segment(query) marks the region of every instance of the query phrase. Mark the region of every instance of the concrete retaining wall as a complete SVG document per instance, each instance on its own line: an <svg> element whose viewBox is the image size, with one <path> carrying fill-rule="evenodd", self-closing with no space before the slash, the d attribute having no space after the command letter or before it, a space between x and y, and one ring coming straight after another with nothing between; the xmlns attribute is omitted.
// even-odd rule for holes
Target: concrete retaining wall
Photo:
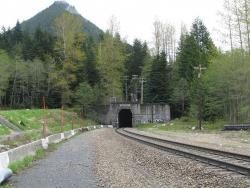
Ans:
<svg viewBox="0 0 250 188"><path fill-rule="evenodd" d="M67 139L71 137L76 133L69 131L64 133L64 137Z"/></svg>
<svg viewBox="0 0 250 188"><path fill-rule="evenodd" d="M15 161L21 160L26 156L31 155L35 155L36 151L41 148L42 148L42 140L39 140L32 142L28 144L20 146L16 148L12 149L8 151L9 161L11 163Z"/></svg>
<svg viewBox="0 0 250 188"><path fill-rule="evenodd" d="M57 134L51 135L46 138L48 138L48 142L51 143L57 143L61 141L61 133Z"/></svg>
<svg viewBox="0 0 250 188"><path fill-rule="evenodd" d="M100 125L102 126L92 125L94 126L83 127L85 128L80 128L69 131L62 133L51 135L43 139L42 139L29 143L7 151L0 153L0 168L7 168L10 163L24 159L26 156L35 155L37 150L42 148L47 150L48 144L61 142L63 140L68 139L73 136L77 133L79 132L83 132L96 129L105 127L106 128L113 128L113 126L106 126Z"/></svg>

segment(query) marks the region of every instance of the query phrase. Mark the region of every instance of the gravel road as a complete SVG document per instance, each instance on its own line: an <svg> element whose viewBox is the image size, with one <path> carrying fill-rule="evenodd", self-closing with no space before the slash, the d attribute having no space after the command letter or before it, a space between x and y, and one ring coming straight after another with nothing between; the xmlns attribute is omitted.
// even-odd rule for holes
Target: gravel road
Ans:
<svg viewBox="0 0 250 188"><path fill-rule="evenodd" d="M115 130L105 128L85 133L70 140L60 145L56 151L50 153L46 158L39 161L32 167L14 178L16 183L15 187L28 188L61 188L82 187L93 188L91 187L117 188L121 187L128 188L162 188L166 187L171 188L194 188L198 187L215 188L245 188L250 187L250 180L235 174L188 159L155 149L125 138L115 133Z"/></svg>
<svg viewBox="0 0 250 188"><path fill-rule="evenodd" d="M14 187L23 188L79 188L86 187L91 188L98 187L97 183L93 169L95 157L95 152L92 146L91 141L95 136L95 131L91 131L82 134L73 138L66 142L60 145L56 151L51 152L43 159L39 161L31 168L25 171L19 175L14 178Z"/></svg>

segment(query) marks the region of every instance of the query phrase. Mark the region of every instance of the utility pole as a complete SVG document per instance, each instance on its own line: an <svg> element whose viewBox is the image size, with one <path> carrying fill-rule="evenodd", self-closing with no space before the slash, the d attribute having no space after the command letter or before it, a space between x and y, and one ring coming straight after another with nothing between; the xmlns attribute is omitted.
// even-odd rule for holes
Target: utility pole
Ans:
<svg viewBox="0 0 250 188"><path fill-rule="evenodd" d="M64 108L63 104L62 103L61 110L61 133L65 132L64 131L64 110L63 112Z"/></svg>
<svg viewBox="0 0 250 188"><path fill-rule="evenodd" d="M124 76L125 84L125 101L128 102L128 76Z"/></svg>
<svg viewBox="0 0 250 188"><path fill-rule="evenodd" d="M134 102L137 102L138 101L137 94L137 87L138 75L132 75L132 81L133 79L135 83L134 90Z"/></svg>
<svg viewBox="0 0 250 188"><path fill-rule="evenodd" d="M201 65L200 63L198 67L194 67L194 69L199 71L198 74L198 78L200 79L201 78L202 70L208 69L206 68L201 66Z"/></svg>
<svg viewBox="0 0 250 188"><path fill-rule="evenodd" d="M43 95L43 103L44 115L43 130L43 137L45 138L47 135L47 128L46 113L46 107L45 98Z"/></svg>
<svg viewBox="0 0 250 188"><path fill-rule="evenodd" d="M201 94L201 88L202 90L201 85L201 80L202 70L208 69L206 68L201 66L201 65L200 63L198 67L194 67L195 70L198 70L198 90L199 94L198 92L199 98L199 104L198 106L199 110L198 114L199 112L198 116L199 124L199 130L201 130L202 118L202 99L203 101Z"/></svg>
<svg viewBox="0 0 250 188"><path fill-rule="evenodd" d="M145 81L143 77L140 79L141 85L141 104L143 104L143 93L144 95L143 91L144 87L143 86L146 81Z"/></svg>
<svg viewBox="0 0 250 188"><path fill-rule="evenodd" d="M116 103L115 90L114 85L112 88L112 96L110 98L110 103Z"/></svg>

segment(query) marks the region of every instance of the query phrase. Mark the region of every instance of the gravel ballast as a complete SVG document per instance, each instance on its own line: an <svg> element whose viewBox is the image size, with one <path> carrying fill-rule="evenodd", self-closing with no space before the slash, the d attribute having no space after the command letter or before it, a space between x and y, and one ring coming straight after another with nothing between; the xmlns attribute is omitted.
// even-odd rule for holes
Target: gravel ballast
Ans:
<svg viewBox="0 0 250 188"><path fill-rule="evenodd" d="M250 187L249 179L243 176L237 175L232 172L227 172L218 168L209 166L193 160L177 156L136 142L123 137L115 133L115 131L111 129L102 129L96 131L96 138L94 142L96 147L96 158L95 169L100 181L99 186L106 187L178 187L182 188L187 187L216 187L220 188L241 187Z"/></svg>

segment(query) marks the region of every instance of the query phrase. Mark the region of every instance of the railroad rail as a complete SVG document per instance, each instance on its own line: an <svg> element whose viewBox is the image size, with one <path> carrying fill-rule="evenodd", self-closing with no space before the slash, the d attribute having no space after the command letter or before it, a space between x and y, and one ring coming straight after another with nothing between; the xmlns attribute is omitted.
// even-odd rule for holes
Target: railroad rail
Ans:
<svg viewBox="0 0 250 188"><path fill-rule="evenodd" d="M211 165L225 169L231 171L250 177L250 156L229 152L198 146L177 142L163 139L149 136L129 131L125 129L116 129L116 132L121 135L130 139L134 140L161 150L166 151L182 156L189 158Z"/></svg>

